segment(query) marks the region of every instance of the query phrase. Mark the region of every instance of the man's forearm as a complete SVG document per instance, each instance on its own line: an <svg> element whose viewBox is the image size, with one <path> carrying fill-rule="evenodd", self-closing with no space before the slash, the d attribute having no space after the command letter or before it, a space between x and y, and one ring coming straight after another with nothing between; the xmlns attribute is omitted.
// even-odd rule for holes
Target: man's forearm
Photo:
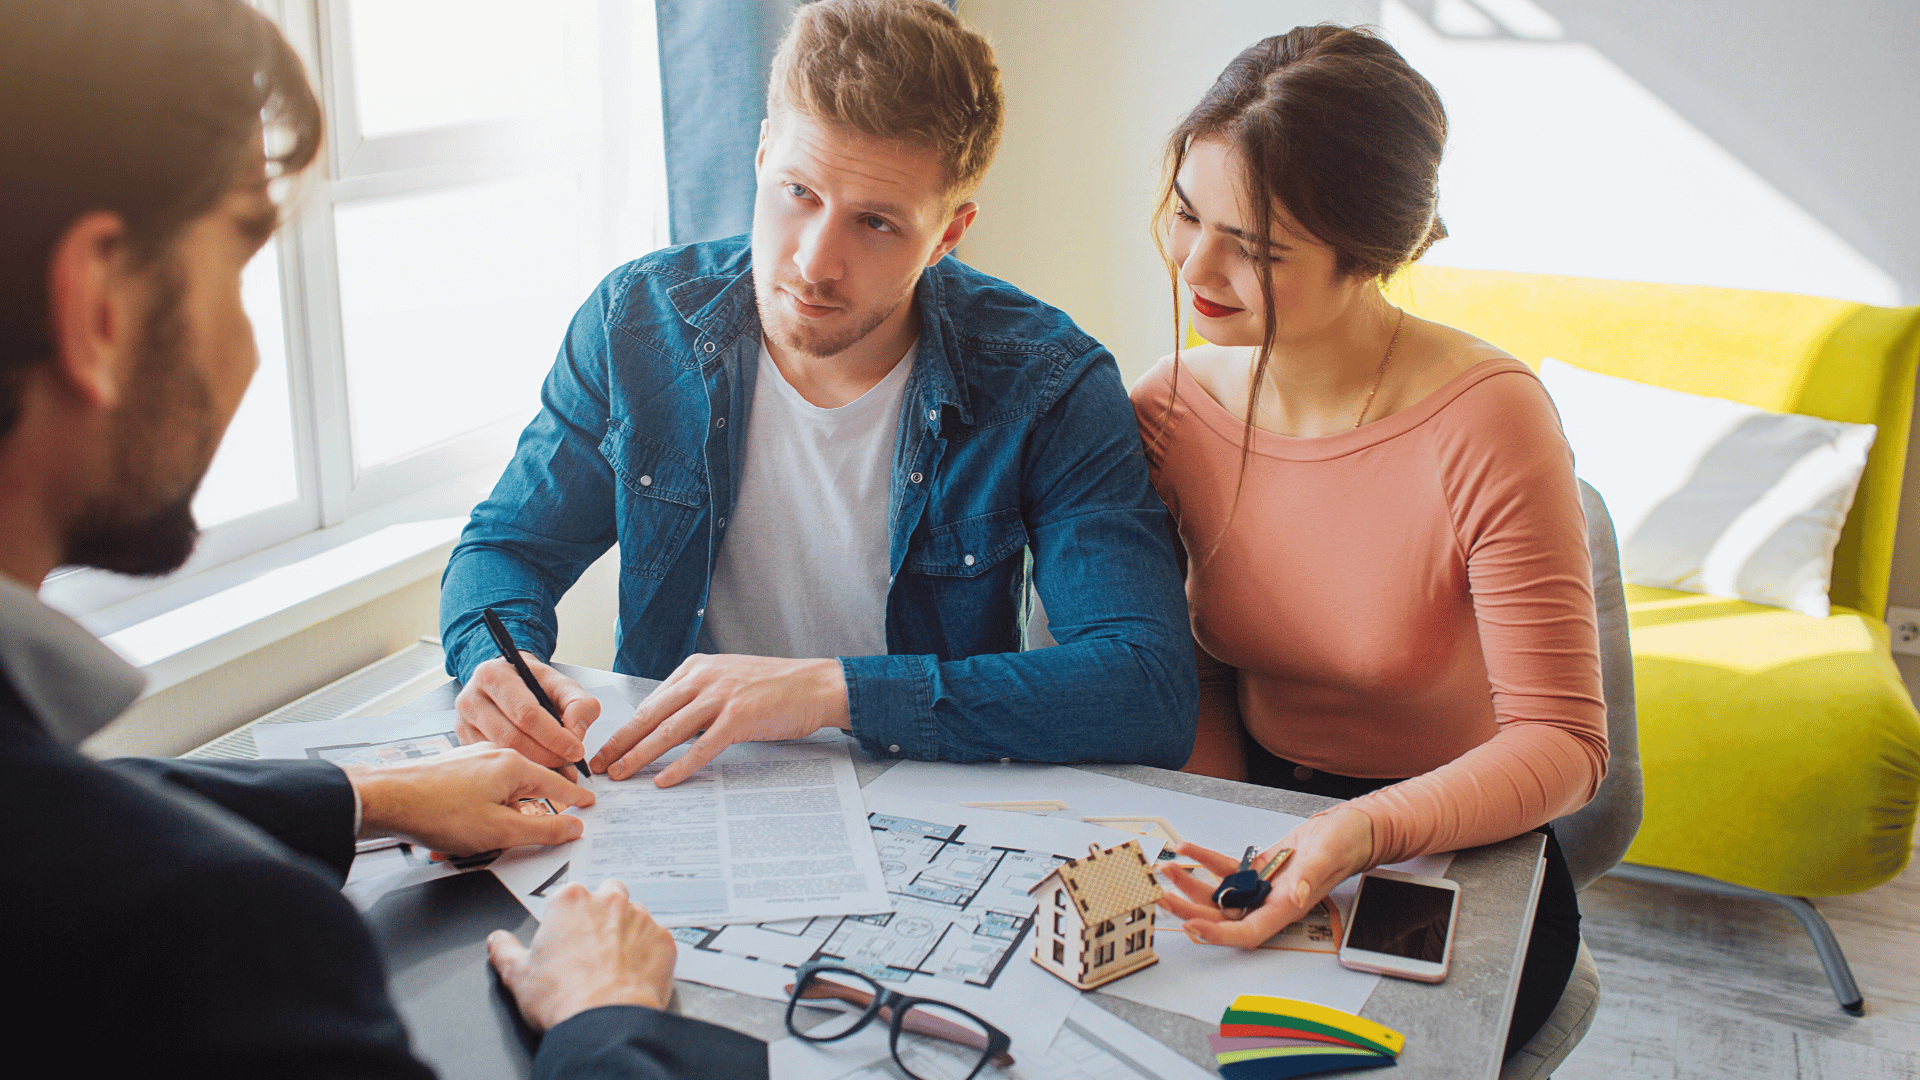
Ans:
<svg viewBox="0 0 1920 1080"><path fill-rule="evenodd" d="M1148 645L1103 637L1027 652L985 655L943 663L928 655L845 658L852 735L874 756L948 761L1015 760L1062 762L1125 762L1177 769L1186 761L1193 745L1196 690L1190 645Z"/></svg>

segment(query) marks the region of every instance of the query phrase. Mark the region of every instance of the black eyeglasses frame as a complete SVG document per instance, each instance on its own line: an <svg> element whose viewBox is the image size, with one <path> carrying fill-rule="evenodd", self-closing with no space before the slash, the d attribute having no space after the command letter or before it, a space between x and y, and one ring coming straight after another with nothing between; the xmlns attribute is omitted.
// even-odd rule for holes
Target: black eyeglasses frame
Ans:
<svg viewBox="0 0 1920 1080"><path fill-rule="evenodd" d="M797 1038L814 1043L828 1043L847 1038L862 1030L884 1010L889 1010L889 1050L896 1064L910 1077L922 1080L899 1056L898 1041L910 1010L917 1004L936 1005L963 1015L987 1032L987 1044L974 1068L962 1080L973 1080L990 1061L1005 1067L1013 1065L1010 1036L970 1011L938 999L904 995L883 985L863 972L841 965L813 960L796 970L785 1017L786 1027ZM865 1007L860 1018L845 1030L829 1036L812 1036L794 1024L795 1009L803 1002L802 994L816 975L829 972L843 973L872 985L879 991ZM938 1032L928 1031L920 1033L952 1042L966 1044ZM846 998L828 995L831 999L858 1005ZM834 985L830 979L819 981Z"/></svg>

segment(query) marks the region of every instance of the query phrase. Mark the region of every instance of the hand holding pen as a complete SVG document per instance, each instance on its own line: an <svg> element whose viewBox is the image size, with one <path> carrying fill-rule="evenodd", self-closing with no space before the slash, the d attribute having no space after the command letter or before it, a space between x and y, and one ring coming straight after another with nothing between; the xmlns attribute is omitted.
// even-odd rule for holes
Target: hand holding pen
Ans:
<svg viewBox="0 0 1920 1080"><path fill-rule="evenodd" d="M477 667L459 694L457 733L463 743L485 741L516 750L538 764L559 770L570 764L581 771L579 778L585 780L583 735L600 714L600 702L573 681L538 660L522 655L497 612L490 609L482 613L502 657Z"/></svg>

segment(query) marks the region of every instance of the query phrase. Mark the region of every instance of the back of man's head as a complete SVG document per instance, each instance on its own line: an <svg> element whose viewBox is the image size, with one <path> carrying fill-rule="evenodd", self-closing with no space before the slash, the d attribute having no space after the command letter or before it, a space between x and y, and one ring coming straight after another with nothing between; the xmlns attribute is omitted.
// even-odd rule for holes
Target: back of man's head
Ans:
<svg viewBox="0 0 1920 1080"><path fill-rule="evenodd" d="M956 205L973 194L994 158L1003 127L1004 99L998 68L989 42L936 0L820 0L800 8L772 63L767 114L776 126L787 111L864 136L918 144L938 152L943 165L949 199Z"/></svg>
<svg viewBox="0 0 1920 1080"><path fill-rule="evenodd" d="M302 65L275 27L242 0L0 0L0 439L16 424L22 376L53 353L48 318L48 260L57 241L78 218L95 211L113 212L125 223L131 256L138 261L162 256L178 233L241 183L259 180L263 139L270 172L292 176L314 160L323 123Z"/></svg>

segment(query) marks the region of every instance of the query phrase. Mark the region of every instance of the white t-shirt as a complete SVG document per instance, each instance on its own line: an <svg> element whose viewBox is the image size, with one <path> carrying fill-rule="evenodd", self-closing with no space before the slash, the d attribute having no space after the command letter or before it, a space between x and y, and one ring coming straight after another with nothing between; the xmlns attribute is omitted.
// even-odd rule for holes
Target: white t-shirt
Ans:
<svg viewBox="0 0 1920 1080"><path fill-rule="evenodd" d="M855 401L831 410L814 406L786 381L762 343L737 500L718 551L700 638L701 651L798 658L886 655L885 612L890 554L887 518L893 461L905 390L917 341L888 375Z"/></svg>

